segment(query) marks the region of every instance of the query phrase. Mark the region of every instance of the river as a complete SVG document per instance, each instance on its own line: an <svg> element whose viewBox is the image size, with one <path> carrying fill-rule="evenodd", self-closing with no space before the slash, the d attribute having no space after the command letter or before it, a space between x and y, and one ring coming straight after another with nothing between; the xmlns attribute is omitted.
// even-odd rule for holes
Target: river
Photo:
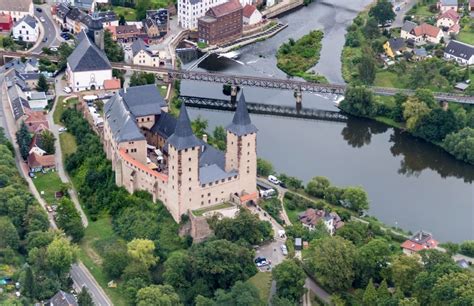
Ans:
<svg viewBox="0 0 474 306"><path fill-rule="evenodd" d="M375 216L386 224L400 227L407 230L416 231L421 229L432 232L437 240L458 242L474 238L474 167L459 161L437 147L382 124L352 117L347 123L293 119L269 116L251 115L253 122L259 129L258 142L258 155L272 163L277 171L301 178L306 182L314 176L326 176L337 186L360 185L367 191L370 199L369 214ZM320 61L312 70L324 75L331 82L342 83L340 55L344 41L345 30L357 13L369 4L370 0L334 0L330 2L319 1L281 18L282 22L290 24L287 28L271 39L251 45L239 50L241 54L237 60L233 60L211 56L202 62L195 70L285 78L285 74L276 67L275 53L279 46L291 37L296 39L315 29L322 29L325 34ZM287 105L294 104L293 93L288 91L254 88L244 88L247 101ZM226 98L222 93L222 85L190 81L182 81L181 94L206 97ZM218 125L226 125L231 121L232 113L194 109L190 109L191 118L201 116L209 121L209 131ZM334 110L336 97L304 93L303 106Z"/></svg>

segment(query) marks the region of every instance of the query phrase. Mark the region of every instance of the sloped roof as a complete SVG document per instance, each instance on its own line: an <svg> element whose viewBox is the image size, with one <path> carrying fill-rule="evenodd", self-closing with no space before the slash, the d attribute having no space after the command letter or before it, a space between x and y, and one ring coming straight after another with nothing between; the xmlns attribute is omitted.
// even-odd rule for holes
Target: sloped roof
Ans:
<svg viewBox="0 0 474 306"><path fill-rule="evenodd" d="M440 2L442 6L456 6L458 5L458 1L456 0L441 0Z"/></svg>
<svg viewBox="0 0 474 306"><path fill-rule="evenodd" d="M441 30L441 29L426 23L424 23L414 28L411 33L415 35L416 36L420 36L427 35L425 36L437 37Z"/></svg>
<svg viewBox="0 0 474 306"><path fill-rule="evenodd" d="M107 70L112 69L111 65L104 52L97 47L89 38L84 32L81 38L81 40L67 60L69 66L73 72L88 71Z"/></svg>
<svg viewBox="0 0 474 306"><path fill-rule="evenodd" d="M12 11L29 12L29 9L32 3L32 0L1 0L0 3L0 11Z"/></svg>
<svg viewBox="0 0 474 306"><path fill-rule="evenodd" d="M236 171L227 172L222 169L215 164L210 164L212 165L200 167L199 170L199 181L201 184L205 184L217 181L238 175Z"/></svg>
<svg viewBox="0 0 474 306"><path fill-rule="evenodd" d="M29 154L29 155L27 159L27 162L30 168L45 167L54 167L55 165L55 156L53 155L42 155L42 156L35 153ZM53 305L70 305L68 304L56 304L56 303Z"/></svg>
<svg viewBox="0 0 474 306"><path fill-rule="evenodd" d="M458 13L455 10L451 9L450 9L439 16L438 19L445 18L450 19L456 22L460 19L460 17Z"/></svg>
<svg viewBox="0 0 474 306"><path fill-rule="evenodd" d="M394 51L398 51L403 48L405 47L405 40L402 38L391 38L389 41L390 48Z"/></svg>
<svg viewBox="0 0 474 306"><path fill-rule="evenodd" d="M8 24L12 22L12 19L10 15L6 14L2 14L4 13L0 14L0 23L5 24L9 23Z"/></svg>
<svg viewBox="0 0 474 306"><path fill-rule="evenodd" d="M163 98L161 96L155 84L148 84L150 85L136 86L127 88L126 90L122 89L119 92L123 99L129 111L136 117L148 115L157 115L161 113L161 108L167 105Z"/></svg>
<svg viewBox="0 0 474 306"><path fill-rule="evenodd" d="M402 27L401 29L402 31L411 32L417 25L417 24L411 21L405 21L405 22Z"/></svg>
<svg viewBox="0 0 474 306"><path fill-rule="evenodd" d="M35 19L31 16L30 15L26 15L26 16L19 20L16 25L18 25L23 22L24 22L29 26L34 29L36 28L37 24L36 19Z"/></svg>
<svg viewBox="0 0 474 306"><path fill-rule="evenodd" d="M11 104L12 109L15 119L16 121L26 113L26 109L30 107L29 106L27 99L23 96L23 94L16 84L15 84L9 88L8 89L8 93Z"/></svg>
<svg viewBox="0 0 474 306"><path fill-rule="evenodd" d="M120 79L114 79L116 78L112 79L104 80L104 84L103 85L105 90L111 90L120 89L121 87L121 83Z"/></svg>
<svg viewBox="0 0 474 306"><path fill-rule="evenodd" d="M137 125L133 116L126 107L122 97L117 92L104 106L104 115L107 122L111 130L112 135L117 143L126 141L141 140L145 139Z"/></svg>
<svg viewBox="0 0 474 306"><path fill-rule="evenodd" d="M51 305L58 306L77 306L78 304L75 299L73 295L60 290L60 291L53 296L50 300L49 302Z"/></svg>
<svg viewBox="0 0 474 306"><path fill-rule="evenodd" d="M444 51L446 53L453 56L464 59L465 60L469 60L473 55L474 57L474 46L454 40L451 40L446 47Z"/></svg>
<svg viewBox="0 0 474 306"><path fill-rule="evenodd" d="M194 134L191 127L191 123L189 117L185 104L183 103L181 106L180 113L177 120L175 131L168 139L165 145L166 146L169 144L176 148L176 150L181 150L194 147L201 146L202 141L197 138Z"/></svg>
<svg viewBox="0 0 474 306"><path fill-rule="evenodd" d="M158 134L165 139L169 137L174 133L176 126L177 119L172 115L166 112L162 112L151 129L152 132Z"/></svg>
<svg viewBox="0 0 474 306"><path fill-rule="evenodd" d="M228 14L242 9L242 7L239 1L235 0L231 0L229 1L221 4L211 8L207 11L206 15L209 15L215 17L220 17Z"/></svg>
<svg viewBox="0 0 474 306"><path fill-rule="evenodd" d="M246 102L244 94L242 89L240 97L237 103L237 107L231 124L226 127L227 130L238 136L242 136L248 134L255 133L259 130L252 123L247 109Z"/></svg>
<svg viewBox="0 0 474 306"><path fill-rule="evenodd" d="M255 12L256 8L254 5L247 4L243 9L243 16L247 18L250 18L253 13Z"/></svg>
<svg viewBox="0 0 474 306"><path fill-rule="evenodd" d="M145 50L146 52L147 46L143 39L139 38L133 42L131 46L133 56L136 56L141 50Z"/></svg>

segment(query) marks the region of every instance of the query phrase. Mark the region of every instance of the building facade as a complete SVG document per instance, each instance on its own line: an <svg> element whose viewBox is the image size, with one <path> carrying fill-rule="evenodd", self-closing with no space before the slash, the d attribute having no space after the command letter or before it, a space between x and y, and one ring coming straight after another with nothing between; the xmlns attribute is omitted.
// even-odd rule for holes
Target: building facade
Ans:
<svg viewBox="0 0 474 306"><path fill-rule="evenodd" d="M13 26L13 20L11 16L7 14L2 13L1 15L0 13L0 32L10 32L10 31Z"/></svg>
<svg viewBox="0 0 474 306"><path fill-rule="evenodd" d="M36 42L40 34L39 27L35 19L31 15L27 15L20 20L13 28L12 34L14 39L23 41L28 42Z"/></svg>
<svg viewBox="0 0 474 306"><path fill-rule="evenodd" d="M453 60L462 65L474 65L474 46L461 42L455 40L451 40L446 47L444 51L444 58L448 60Z"/></svg>
<svg viewBox="0 0 474 306"><path fill-rule="evenodd" d="M111 159L117 185L122 186L130 192L144 190L152 194L154 200L162 201L176 221L180 220L182 215L191 211L230 201L236 202L240 204L257 199L258 195L256 187L256 127L251 123L243 93L238 102L237 109L231 124L227 126L227 152L221 152L197 137L193 134L189 117L184 103L177 119L167 113L166 104L160 97L154 84L125 89L116 94L105 106L104 147L107 157Z"/></svg>
<svg viewBox="0 0 474 306"><path fill-rule="evenodd" d="M14 22L16 22L28 15L33 16L34 14L34 8L32 0L0 0L0 14L6 14L11 16Z"/></svg>
<svg viewBox="0 0 474 306"><path fill-rule="evenodd" d="M198 26L198 18L203 17L210 8L226 2L226 0L178 0L177 7L178 5L178 24L182 27L186 29L193 30L197 30Z"/></svg>
<svg viewBox="0 0 474 306"><path fill-rule="evenodd" d="M206 15L198 20L198 25L199 41L211 45L227 42L242 36L243 26L243 9L240 3L236 0L231 0L231 1L221 4L210 9L206 13Z"/></svg>
<svg viewBox="0 0 474 306"><path fill-rule="evenodd" d="M170 56L166 48L157 49L155 48L151 48L145 44L145 43L142 39L138 39L131 45L132 55L132 64L145 66L156 67L163 66Z"/></svg>

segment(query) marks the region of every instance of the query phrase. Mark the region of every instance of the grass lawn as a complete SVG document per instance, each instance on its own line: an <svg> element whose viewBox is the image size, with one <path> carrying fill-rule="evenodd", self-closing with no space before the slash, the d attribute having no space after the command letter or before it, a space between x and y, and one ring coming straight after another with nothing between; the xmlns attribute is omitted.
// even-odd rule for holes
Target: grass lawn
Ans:
<svg viewBox="0 0 474 306"><path fill-rule="evenodd" d="M102 259L98 252L98 247L117 238L113 231L110 217L104 216L93 222L89 222L89 226L85 229L85 235L81 242L79 252L79 258L88 269L112 301L114 305L118 305L119 306L127 304L125 299L121 294L118 288L108 288L107 284L110 280L102 270Z"/></svg>
<svg viewBox="0 0 474 306"><path fill-rule="evenodd" d="M76 152L77 148L76 140L75 139L73 135L68 132L64 132L59 135L59 139L63 155L63 159L64 159L69 155Z"/></svg>
<svg viewBox="0 0 474 306"><path fill-rule="evenodd" d="M168 87L164 85L159 85L158 87L160 94L163 98L166 98L167 90Z"/></svg>
<svg viewBox="0 0 474 306"><path fill-rule="evenodd" d="M376 73L376 78L374 82L374 86L382 87L401 88L402 88L401 83L398 78L398 75L394 72L386 70L381 71Z"/></svg>
<svg viewBox="0 0 474 306"><path fill-rule="evenodd" d="M73 105L78 102L78 99L76 98L72 98L65 102L64 104L64 99L67 97L59 97L56 103L58 103L56 107L55 111L53 114L53 119L55 124L59 124L60 122L61 116L65 109L69 106Z"/></svg>
<svg viewBox="0 0 474 306"><path fill-rule="evenodd" d="M211 211L216 210L233 207L233 205L229 203L226 202L226 203L219 204L217 205L202 209L194 210L193 213L196 216L201 216L205 213Z"/></svg>
<svg viewBox="0 0 474 306"><path fill-rule="evenodd" d="M397 122L392 119L385 117L379 116L374 118L376 119L374 120L381 122L390 126L400 128L400 129L404 129L405 127L403 123L401 123Z"/></svg>
<svg viewBox="0 0 474 306"><path fill-rule="evenodd" d="M269 272L258 272L257 274L250 278L247 282L248 282L254 285L259 291L261 299L266 303L267 303L269 297L271 286L272 278L272 274Z"/></svg>
<svg viewBox="0 0 474 306"><path fill-rule="evenodd" d="M297 223L299 220L298 215L302 212L306 210L301 210L297 209L293 210L288 209L285 199L284 201L284 205L283 205L285 210L287 214L289 219L290 219L291 223Z"/></svg>
<svg viewBox="0 0 474 306"><path fill-rule="evenodd" d="M57 172L49 172L45 174L40 172L35 174L37 176L33 180L35 186L42 197L48 204L52 204L56 201L55 198L55 193L61 189L62 183L60 178ZM44 192L44 194L41 193Z"/></svg>
<svg viewBox="0 0 474 306"><path fill-rule="evenodd" d="M131 8L123 7L119 6L115 6L114 5L113 10L119 17L119 15L123 15L127 21L136 21L136 13L135 9Z"/></svg>
<svg viewBox="0 0 474 306"><path fill-rule="evenodd" d="M474 31L469 28L469 26L466 26L466 27L462 29L457 37L457 40L469 44L474 45Z"/></svg>

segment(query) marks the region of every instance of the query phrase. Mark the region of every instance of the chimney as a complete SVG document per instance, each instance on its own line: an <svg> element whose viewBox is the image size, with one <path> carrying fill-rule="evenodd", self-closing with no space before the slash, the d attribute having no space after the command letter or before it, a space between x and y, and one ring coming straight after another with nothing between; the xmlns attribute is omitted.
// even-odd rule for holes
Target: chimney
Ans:
<svg viewBox="0 0 474 306"><path fill-rule="evenodd" d="M202 138L204 142L206 142L207 144L208 140L208 135L207 134L203 134Z"/></svg>

